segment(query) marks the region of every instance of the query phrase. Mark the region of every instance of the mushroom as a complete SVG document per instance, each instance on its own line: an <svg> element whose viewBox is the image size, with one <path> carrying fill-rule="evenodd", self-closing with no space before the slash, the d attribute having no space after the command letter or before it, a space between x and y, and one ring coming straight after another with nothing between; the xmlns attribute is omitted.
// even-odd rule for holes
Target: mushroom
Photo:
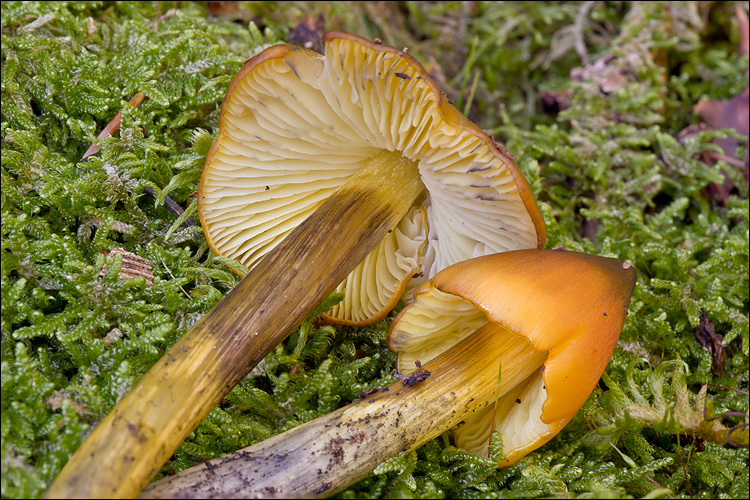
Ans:
<svg viewBox="0 0 750 500"><path fill-rule="evenodd" d="M199 211L208 243L215 252L251 268L336 192L351 186L362 172L373 172L364 186L358 184L349 196L352 201L367 186L378 181L396 164L408 171L391 196L403 200L407 211L360 263L338 284L337 291L345 292L344 300L325 316L331 321L353 325L371 324L385 316L403 294L448 265L472 257L516 249L543 247L545 235L544 223L529 188L512 159L493 140L453 108L417 61L397 49L342 33L331 32L324 37L325 55L292 46L277 46L251 59L230 85L223 107L221 130L208 156L200 184ZM351 238L359 235L335 235L324 226L328 238ZM337 261L335 247L329 249L332 261Z"/></svg>
<svg viewBox="0 0 750 500"><path fill-rule="evenodd" d="M48 496L106 497L135 495L143 488L206 414L267 354L337 287L345 292L344 301L327 315L343 323L358 324L374 321L386 314L402 295L439 270L459 260L504 250L543 247L546 227L525 179L505 151L450 104L416 59L397 49L334 31L325 35L325 54L289 45L272 46L248 60L232 81L222 106L219 134L208 155L199 190L199 213L206 237L216 253L232 258L251 270L244 279L171 348L100 423L74 455L47 492Z"/></svg>
<svg viewBox="0 0 750 500"><path fill-rule="evenodd" d="M366 476L382 461L401 453L408 453L452 427L456 446L487 456L490 438L495 430L501 435L505 457L497 467L510 465L551 439L569 422L591 393L611 356L624 323L636 276L633 266L620 260L566 251L522 250L480 257L448 267L414 292L414 302L402 311L389 330L388 345L398 351L402 374L425 362L413 386L398 382L366 398L257 444L158 481L148 487L143 497L305 497L333 495Z"/></svg>

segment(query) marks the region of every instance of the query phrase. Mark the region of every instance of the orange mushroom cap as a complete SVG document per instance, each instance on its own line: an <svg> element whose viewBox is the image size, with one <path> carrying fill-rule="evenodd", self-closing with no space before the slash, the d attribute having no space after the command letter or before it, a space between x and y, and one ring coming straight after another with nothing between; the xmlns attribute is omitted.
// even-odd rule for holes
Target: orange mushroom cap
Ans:
<svg viewBox="0 0 750 500"><path fill-rule="evenodd" d="M627 314L627 307L637 276L631 264L619 260L573 252L546 250L519 250L481 257L458 263L444 270L414 291L415 302L403 310L387 334L389 348L399 351L399 369L407 372L417 358L425 363L470 334L489 320L512 334L526 338L534 351L549 353L543 368L522 387L515 388L497 403L501 414L516 421L499 423L498 427L507 426L508 436L503 435L507 460L500 465L508 465L549 440L566 425L585 402L598 381L612 354ZM460 447L462 439L473 442L468 448L485 449L490 431L485 414L470 420L484 421L482 429L472 428L468 418L466 425L456 428L456 445ZM514 400L525 406L513 407ZM498 377L496 373L480 375Z"/></svg>

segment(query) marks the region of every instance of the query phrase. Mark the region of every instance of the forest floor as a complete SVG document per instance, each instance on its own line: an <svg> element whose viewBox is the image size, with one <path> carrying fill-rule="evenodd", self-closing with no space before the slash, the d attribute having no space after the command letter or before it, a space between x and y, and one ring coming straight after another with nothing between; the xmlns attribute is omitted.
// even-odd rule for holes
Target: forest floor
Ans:
<svg viewBox="0 0 750 500"><path fill-rule="evenodd" d="M247 58L273 43L292 43L320 50L322 33L336 29L410 50L453 104L512 154L531 187L547 224L547 249L564 244L567 249L622 259L635 265L638 279L618 345L600 383L578 414L556 438L510 467L496 469L490 461L455 448L448 432L416 451L384 462L372 475L337 495L343 498L509 498L562 497L743 498L748 492L748 287L748 2L2 2L2 498L39 498L92 429L160 356L240 280L207 246L198 220L194 195L208 149L218 132L221 102L229 83ZM333 327L318 320L307 322L272 353L206 417L158 474L162 477L263 440L360 398L359 393L394 382L395 356L384 344L393 314L371 328ZM112 138L96 138L119 112L122 120ZM146 265L125 280L123 270L135 263Z"/></svg>

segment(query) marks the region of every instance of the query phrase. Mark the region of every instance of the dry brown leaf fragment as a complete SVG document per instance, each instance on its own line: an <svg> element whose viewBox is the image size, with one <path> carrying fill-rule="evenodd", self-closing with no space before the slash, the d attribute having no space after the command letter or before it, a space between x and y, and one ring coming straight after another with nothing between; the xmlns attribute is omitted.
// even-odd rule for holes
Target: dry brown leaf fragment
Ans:
<svg viewBox="0 0 750 500"><path fill-rule="evenodd" d="M695 334L703 349L710 352L712 356L713 371L719 377L723 376L725 369L725 348L723 344L723 335L716 333L714 325L708 317L705 311L702 311L700 317L699 324L696 330Z"/></svg>
<svg viewBox="0 0 750 500"><path fill-rule="evenodd" d="M116 327L107 332L103 340L105 347L114 344L119 339L123 337L123 332L118 328Z"/></svg>
<svg viewBox="0 0 750 500"><path fill-rule="evenodd" d="M132 234L135 230L134 226L120 221L115 220L112 224L111 229L117 232L127 234ZM92 226L97 227L97 228L102 227L105 223L104 219L95 216L91 216L86 222Z"/></svg>
<svg viewBox="0 0 750 500"><path fill-rule="evenodd" d="M56 13L49 13L39 17L35 20L28 24L18 29L20 33L31 32L45 25L58 17Z"/></svg>
<svg viewBox="0 0 750 500"><path fill-rule="evenodd" d="M111 256L115 254L122 254L122 265L118 277L120 280L136 278L140 276L145 278L148 286L152 285L153 281L152 267L151 262L147 259L125 250L119 247L114 247L107 256ZM109 271L106 262L99 274L101 277Z"/></svg>
<svg viewBox="0 0 750 500"><path fill-rule="evenodd" d="M711 130L731 129L746 137L750 137L750 90L746 88L728 100L718 100L700 99L692 109ZM746 150L744 162L736 158L736 152L740 141L735 137L729 136L722 139L716 139L712 142L717 145L723 150L723 154L710 151L705 151L700 154L700 159L709 166L715 165L719 160L723 160L738 169L742 169L746 183L750 181L750 157ZM736 10L740 39L738 50L739 56L747 56L750 36L750 28L747 14L738 3ZM728 202L730 193L734 186L729 177L725 174L723 184L712 183L708 191L709 196L718 196L725 206ZM681 131L677 138L682 141L698 131L707 129L691 126Z"/></svg>
<svg viewBox="0 0 750 500"><path fill-rule="evenodd" d="M740 39L738 47L738 52L740 56L748 55L750 52L750 23L748 20L748 14L745 12L740 3L737 3L735 7L735 11L738 23Z"/></svg>
<svg viewBox="0 0 750 500"><path fill-rule="evenodd" d="M750 127L748 123L750 106L750 89L746 89L730 99L725 101L700 99L693 109L712 130L731 129L742 135L750 136ZM701 159L710 166L715 165L718 160L723 160L739 169L744 169L744 177L746 181L750 181L750 159L746 150L744 165L740 159L736 161L736 153L740 141L735 137L729 136L722 139L716 139L712 142L722 148L724 154L708 151L701 154ZM724 183L720 185L712 182L712 189L720 196L722 203L726 205L730 192L733 187L731 180L725 175Z"/></svg>
<svg viewBox="0 0 750 500"><path fill-rule="evenodd" d="M246 9L242 8L242 3L233 1L208 1L207 4L209 11L213 16L225 18L231 21L242 22L247 22L253 20L255 17L252 12Z"/></svg>
<svg viewBox="0 0 750 500"><path fill-rule="evenodd" d="M56 411L60 409L64 400L69 400L75 412L80 416L84 416L87 412L86 407L80 404L75 402L70 396L63 392L58 390L54 390L52 394L47 400L47 403L52 411Z"/></svg>
<svg viewBox="0 0 750 500"><path fill-rule="evenodd" d="M569 89L562 90L544 90L539 92L539 98L541 103L542 111L546 114L555 116L560 112L570 107L571 103L570 101L571 93Z"/></svg>
<svg viewBox="0 0 750 500"><path fill-rule="evenodd" d="M570 73L571 80L580 82L584 82L590 79L597 85L599 89L603 94L608 95L623 87L630 82L636 79L635 75L628 60L614 57L616 56L610 53L590 64L583 67L573 68Z"/></svg>

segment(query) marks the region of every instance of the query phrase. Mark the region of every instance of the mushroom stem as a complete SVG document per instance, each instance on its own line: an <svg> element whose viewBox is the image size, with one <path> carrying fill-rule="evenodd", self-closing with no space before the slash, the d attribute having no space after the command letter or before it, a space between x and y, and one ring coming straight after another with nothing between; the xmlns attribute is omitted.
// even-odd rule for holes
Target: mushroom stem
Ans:
<svg viewBox="0 0 750 500"><path fill-rule="evenodd" d="M494 323L489 323L422 367L432 373L426 380L410 387L397 382L366 399L361 400L262 442L155 482L146 489L141 498L193 497L198 498L277 498L326 497L335 494L368 475L381 462L402 453L409 453L462 421L466 416L495 403L497 399L540 369L548 353L533 350L527 340ZM497 384L498 363L502 355L501 386Z"/></svg>
<svg viewBox="0 0 750 500"><path fill-rule="evenodd" d="M401 219L424 188L419 178L417 164L398 153L387 151L376 156L254 267L239 284L174 345L99 424L70 460L47 492L47 497L134 497L142 490L195 427L254 366L314 310Z"/></svg>

